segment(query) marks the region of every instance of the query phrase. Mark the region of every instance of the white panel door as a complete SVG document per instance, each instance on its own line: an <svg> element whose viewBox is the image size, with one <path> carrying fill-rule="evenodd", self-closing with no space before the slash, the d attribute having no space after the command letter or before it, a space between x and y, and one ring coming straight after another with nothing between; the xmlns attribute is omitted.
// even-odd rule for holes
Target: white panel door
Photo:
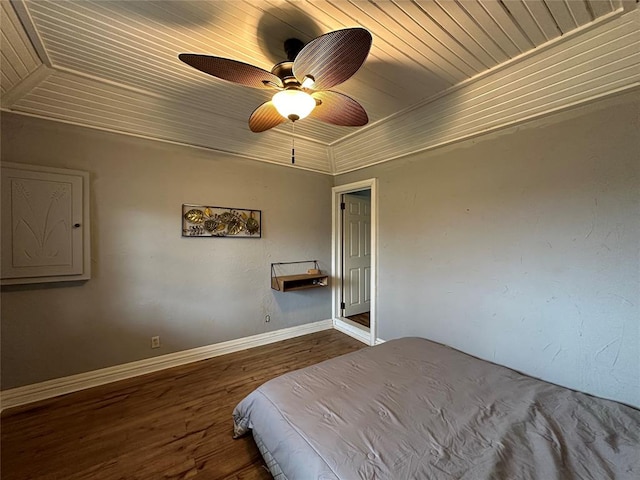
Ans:
<svg viewBox="0 0 640 480"><path fill-rule="evenodd" d="M1 270L3 283L25 283L62 280L68 275L70 280L86 276L87 270L84 260L83 175L53 173L51 169L36 170L31 168L8 168L3 165L1 186L2 190L2 261Z"/></svg>
<svg viewBox="0 0 640 480"><path fill-rule="evenodd" d="M343 197L344 206L343 213L343 231L344 235L343 252L344 263L343 268L343 290L344 313L345 317L370 311L371 283L371 201L369 197L346 193Z"/></svg>

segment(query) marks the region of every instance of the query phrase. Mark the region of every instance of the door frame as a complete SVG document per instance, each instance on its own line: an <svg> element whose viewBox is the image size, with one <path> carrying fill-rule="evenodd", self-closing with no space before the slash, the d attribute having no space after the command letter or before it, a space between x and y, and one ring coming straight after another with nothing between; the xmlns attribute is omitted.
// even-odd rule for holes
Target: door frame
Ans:
<svg viewBox="0 0 640 480"><path fill-rule="evenodd" d="M369 345L375 345L377 341L377 280L378 208L377 177L356 182L337 186L332 188L332 311L333 327ZM361 326L341 316L340 304L342 296L343 231L342 216L340 207L342 195L368 189L371 191L371 281L370 322L369 333Z"/></svg>

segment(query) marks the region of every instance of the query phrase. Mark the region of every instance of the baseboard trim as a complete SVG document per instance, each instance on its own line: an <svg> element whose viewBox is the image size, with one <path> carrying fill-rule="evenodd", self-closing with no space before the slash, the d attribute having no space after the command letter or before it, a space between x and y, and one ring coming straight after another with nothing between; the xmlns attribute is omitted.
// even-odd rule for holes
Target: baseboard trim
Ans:
<svg viewBox="0 0 640 480"><path fill-rule="evenodd" d="M355 321L353 325L351 323L338 318L333 319L333 328L362 342L370 346L370 334L362 327L356 326Z"/></svg>
<svg viewBox="0 0 640 480"><path fill-rule="evenodd" d="M330 319L260 334L151 358L125 364L38 383L0 392L0 410L11 408L97 386L162 370L214 357L276 342L333 328L333 321Z"/></svg>

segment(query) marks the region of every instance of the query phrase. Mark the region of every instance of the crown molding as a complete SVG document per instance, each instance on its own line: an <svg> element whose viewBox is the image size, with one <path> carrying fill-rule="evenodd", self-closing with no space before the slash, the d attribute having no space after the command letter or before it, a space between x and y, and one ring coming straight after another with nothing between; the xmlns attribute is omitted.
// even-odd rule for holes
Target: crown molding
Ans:
<svg viewBox="0 0 640 480"><path fill-rule="evenodd" d="M381 121L349 138L331 145L336 161L335 176L454 143L482 134L548 115L637 87L640 77L639 59L640 43L639 23L640 9L636 9L623 15L622 8L601 20L585 26L576 33L560 40L548 42L541 51L523 55L442 93L429 100Z"/></svg>

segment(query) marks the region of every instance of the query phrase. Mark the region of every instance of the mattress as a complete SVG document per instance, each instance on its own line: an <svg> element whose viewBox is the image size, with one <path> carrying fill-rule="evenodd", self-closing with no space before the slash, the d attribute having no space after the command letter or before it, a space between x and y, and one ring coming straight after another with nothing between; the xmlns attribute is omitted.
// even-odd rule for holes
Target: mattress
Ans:
<svg viewBox="0 0 640 480"><path fill-rule="evenodd" d="M367 348L283 375L262 385L239 403L233 412L235 436L252 432L274 476L279 480L342 479L536 479L547 480L594 479L640 479L640 411L635 408L547 383L421 338L404 338Z"/></svg>

